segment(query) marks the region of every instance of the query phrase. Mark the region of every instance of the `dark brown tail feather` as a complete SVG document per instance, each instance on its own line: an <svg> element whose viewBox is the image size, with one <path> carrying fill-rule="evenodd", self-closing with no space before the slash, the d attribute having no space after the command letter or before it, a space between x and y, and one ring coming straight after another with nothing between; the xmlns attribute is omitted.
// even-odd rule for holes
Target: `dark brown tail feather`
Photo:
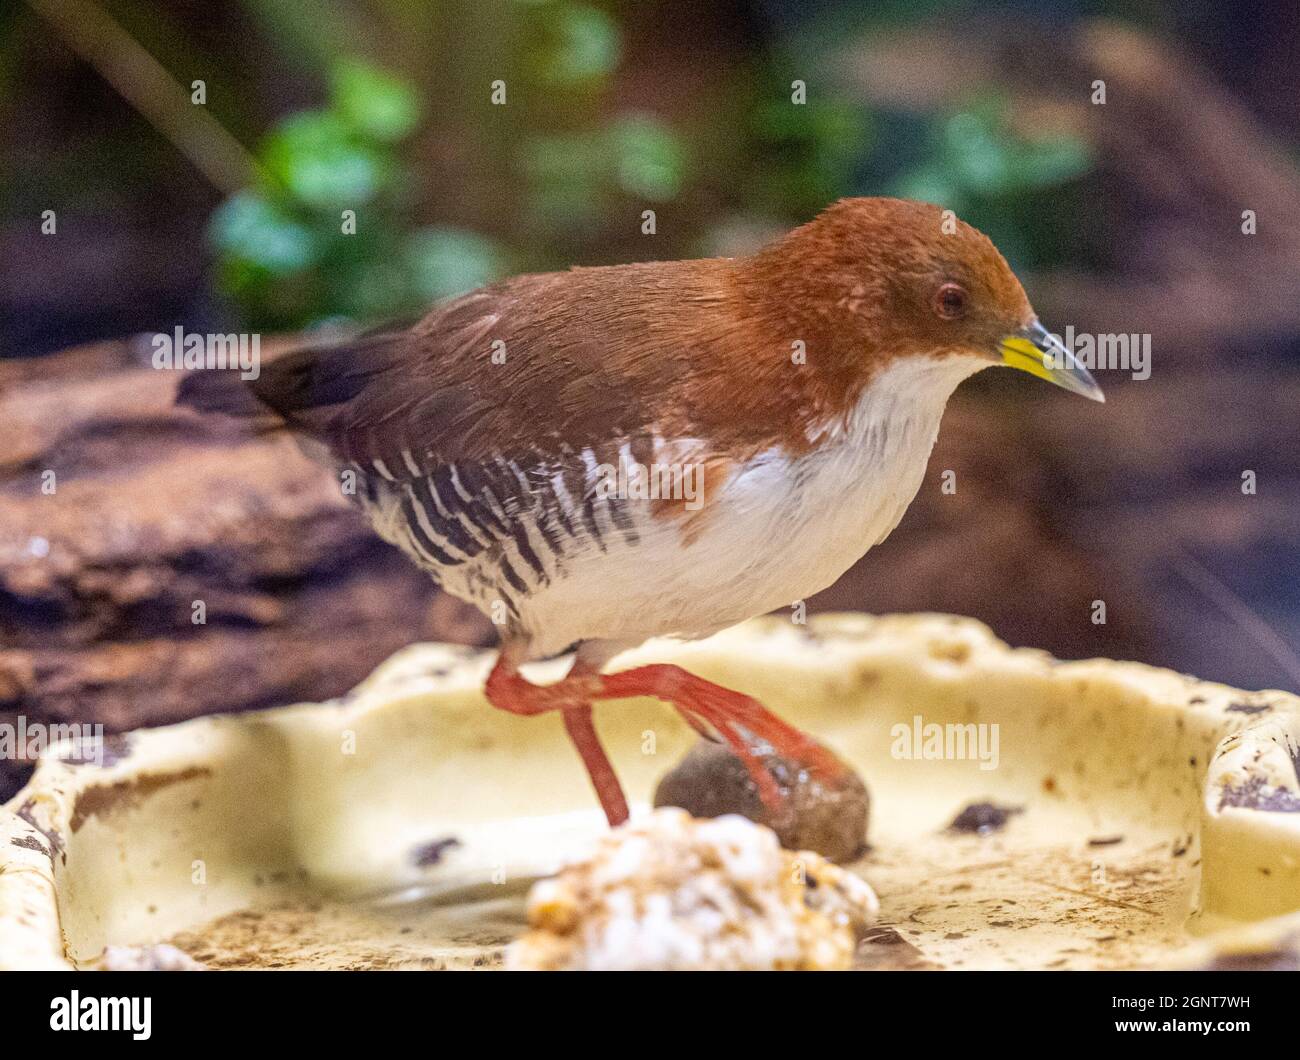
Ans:
<svg viewBox="0 0 1300 1060"><path fill-rule="evenodd" d="M178 386L175 403L203 413L218 413L243 419L258 420L278 419L277 414L255 396L249 381L242 380L238 373L224 370L198 370L183 378Z"/></svg>
<svg viewBox="0 0 1300 1060"><path fill-rule="evenodd" d="M341 344L297 349L262 364L258 378L245 381L233 372L197 371L183 379L177 393L177 403L205 413L217 413L252 421L259 427L287 425L300 432L319 437L328 436L336 416L369 389L380 385L385 376L389 381L408 353L409 335L389 329L378 329Z"/></svg>

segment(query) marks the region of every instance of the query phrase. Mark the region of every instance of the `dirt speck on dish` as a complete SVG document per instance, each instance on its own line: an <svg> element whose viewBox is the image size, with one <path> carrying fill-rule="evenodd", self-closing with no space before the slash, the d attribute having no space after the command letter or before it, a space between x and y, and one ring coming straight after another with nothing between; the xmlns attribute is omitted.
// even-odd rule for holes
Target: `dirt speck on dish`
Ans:
<svg viewBox="0 0 1300 1060"><path fill-rule="evenodd" d="M1000 805L990 802L976 802L968 805L956 816L949 826L948 832L985 835L1003 830L1011 816L1023 812L1024 807Z"/></svg>

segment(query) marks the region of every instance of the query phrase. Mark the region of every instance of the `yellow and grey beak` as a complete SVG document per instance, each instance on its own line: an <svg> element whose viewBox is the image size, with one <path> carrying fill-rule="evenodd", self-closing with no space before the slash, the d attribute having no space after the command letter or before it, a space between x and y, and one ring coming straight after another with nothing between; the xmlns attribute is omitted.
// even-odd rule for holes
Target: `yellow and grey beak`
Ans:
<svg viewBox="0 0 1300 1060"><path fill-rule="evenodd" d="M1000 353L1005 364L1027 372L1065 389L1095 401L1104 402L1104 395L1089 371L1081 364L1070 350L1035 318L1030 324L1020 331L1004 337L1000 344Z"/></svg>

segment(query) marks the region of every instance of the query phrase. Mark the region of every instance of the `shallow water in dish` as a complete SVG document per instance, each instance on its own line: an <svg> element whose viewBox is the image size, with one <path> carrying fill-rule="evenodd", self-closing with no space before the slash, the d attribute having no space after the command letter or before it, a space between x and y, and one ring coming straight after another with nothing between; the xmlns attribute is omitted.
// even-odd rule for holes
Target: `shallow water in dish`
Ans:
<svg viewBox="0 0 1300 1060"><path fill-rule="evenodd" d="M1186 921L1196 890L1196 851L1178 842L1106 835L1097 846L1072 842L1045 846L1029 810L1011 817L1003 831L988 835L962 835L945 830L907 841L882 841L851 867L875 887L881 900L881 919L860 944L855 966L866 969L1128 968L1164 962L1190 942ZM414 884L383 894L342 898L306 893L286 895L252 908L238 910L174 935L165 940L212 968L423 969L500 967L506 945L525 928L524 901L530 878L453 888ZM532 822L535 837L547 834L544 822ZM573 827L567 818L557 824L557 832Z"/></svg>

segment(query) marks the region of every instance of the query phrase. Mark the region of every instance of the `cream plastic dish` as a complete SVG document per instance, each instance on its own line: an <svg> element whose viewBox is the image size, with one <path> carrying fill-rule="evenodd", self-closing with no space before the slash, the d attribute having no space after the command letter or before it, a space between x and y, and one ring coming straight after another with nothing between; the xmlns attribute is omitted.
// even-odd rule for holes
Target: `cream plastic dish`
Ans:
<svg viewBox="0 0 1300 1060"><path fill-rule="evenodd" d="M1249 693L1143 666L1099 660L1063 663L1035 650L1010 650L976 622L949 617L832 615L801 625L761 619L697 644L651 644L616 663L668 660L752 695L829 744L863 775L872 796L869 852L853 866L879 893L882 919L857 952L860 968L974 968L1294 967L1300 936L1300 699L1282 692ZM523 900L531 882L584 852L605 825L558 717L519 719L487 707L480 690L493 653L419 644L394 656L353 692L337 701L198 720L112 739L102 765L45 757L28 786L0 811L0 968L101 967L106 948L170 945L211 968L427 968L500 966L505 945L524 930ZM645 812L655 784L696 739L668 706L640 699L597 706L597 722L637 812ZM973 803L1006 810L1002 827L984 834L949 827Z"/></svg>

